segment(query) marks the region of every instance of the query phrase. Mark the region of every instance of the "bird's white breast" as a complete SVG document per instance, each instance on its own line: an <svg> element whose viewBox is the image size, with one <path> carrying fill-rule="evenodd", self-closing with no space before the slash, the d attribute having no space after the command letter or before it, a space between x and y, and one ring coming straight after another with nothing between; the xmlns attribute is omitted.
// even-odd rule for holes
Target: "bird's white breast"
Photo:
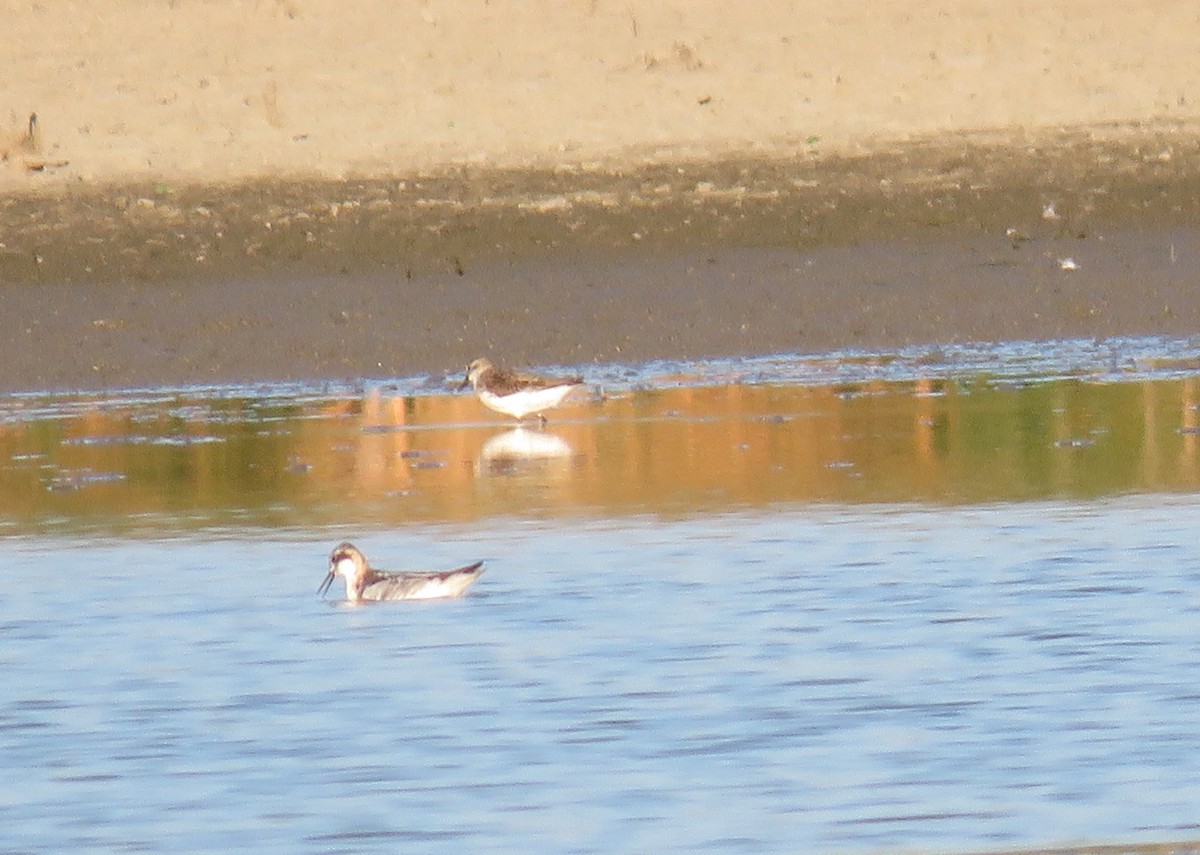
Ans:
<svg viewBox="0 0 1200 855"><path fill-rule="evenodd" d="M523 390L506 395L500 396L485 390L480 393L480 400L488 407L498 412L520 419L527 415L557 406L575 387L571 384L540 389Z"/></svg>

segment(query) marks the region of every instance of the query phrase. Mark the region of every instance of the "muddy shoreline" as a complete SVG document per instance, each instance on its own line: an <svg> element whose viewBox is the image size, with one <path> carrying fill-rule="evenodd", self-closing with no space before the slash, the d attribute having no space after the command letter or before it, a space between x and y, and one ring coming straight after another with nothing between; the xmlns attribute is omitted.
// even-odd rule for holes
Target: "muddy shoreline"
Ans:
<svg viewBox="0 0 1200 855"><path fill-rule="evenodd" d="M0 198L0 308L10 334L0 339L0 391L79 390L242 382L348 380L454 371L477 354L520 364L571 364L895 347L956 341L1193 334L1200 331L1200 296L1193 281L1200 250L1200 142L1184 128L1131 128L917 140L852 156L800 151L792 157L732 156L720 159L532 170L466 168L384 179L185 185L138 183L101 188L57 187Z"/></svg>

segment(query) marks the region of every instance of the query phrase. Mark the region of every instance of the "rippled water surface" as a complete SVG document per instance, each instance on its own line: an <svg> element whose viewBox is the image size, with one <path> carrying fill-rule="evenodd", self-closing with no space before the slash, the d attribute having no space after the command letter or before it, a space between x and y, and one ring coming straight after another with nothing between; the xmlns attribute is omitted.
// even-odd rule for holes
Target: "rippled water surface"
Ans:
<svg viewBox="0 0 1200 855"><path fill-rule="evenodd" d="M1089 843L1147 844L1200 839L1200 562L1199 381L1191 362L1151 351L1061 372L1003 370L888 360L654 367L645 377L602 376L602 392L564 411L543 430L516 431L433 382L316 390L149 392L115 398L12 397L0 406L0 638L0 851L942 852ZM346 607L315 596L331 545L351 537L382 566L447 566L484 557L488 571L460 601Z"/></svg>

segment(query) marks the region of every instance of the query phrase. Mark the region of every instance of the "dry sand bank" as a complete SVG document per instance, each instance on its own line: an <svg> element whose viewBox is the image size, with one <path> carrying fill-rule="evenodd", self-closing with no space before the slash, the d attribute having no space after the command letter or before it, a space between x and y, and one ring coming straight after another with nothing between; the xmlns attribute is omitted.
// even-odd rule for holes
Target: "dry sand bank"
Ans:
<svg viewBox="0 0 1200 855"><path fill-rule="evenodd" d="M1188 0L1133 4L1111 0L950 0L946 2L765 0L735 8L722 0L470 0L365 1L347 5L318 0L18 0L5 4L2 17L0 115L19 134L30 112L40 115L43 160L66 163L50 181L94 184L130 180L210 183L266 177L346 178L403 175L458 164L506 168L794 152L816 141L825 152L850 153L913 137L1010 128L1032 129L1200 120L1200 64L1195 60L1200 8Z"/></svg>

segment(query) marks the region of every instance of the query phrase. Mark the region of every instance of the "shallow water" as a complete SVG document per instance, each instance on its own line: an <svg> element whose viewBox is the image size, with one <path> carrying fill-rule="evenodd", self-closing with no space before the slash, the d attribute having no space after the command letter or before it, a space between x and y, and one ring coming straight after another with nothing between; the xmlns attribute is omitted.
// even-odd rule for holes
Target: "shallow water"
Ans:
<svg viewBox="0 0 1200 855"><path fill-rule="evenodd" d="M649 513L673 516L802 503L986 502L1064 498L1089 499L1135 492L1193 492L1200 488L1200 353L1174 345L1175 356L1067 350L1055 361L1036 363L1014 351L946 354L652 366L639 372L594 371L595 394L556 412L546 428L520 428L485 411L472 396L448 394L443 379L318 389L157 391L120 396L14 397L0 407L0 532L157 534L228 527L378 526L471 521L499 517L616 517Z"/></svg>
<svg viewBox="0 0 1200 855"><path fill-rule="evenodd" d="M730 366L655 367L655 381L606 382L607 395L566 410L544 430L514 435L469 398L440 395L435 381L410 388L141 393L120 398L10 399L0 424L0 556L8 584L0 605L0 758L0 851L613 851L815 852L954 851L1086 843L1136 844L1200 839L1200 728L1194 713L1200 676L1196 378L1173 361L1101 376L1095 371L1036 376L966 371L772 384L770 369L728 385ZM462 601L345 608L315 596L332 543L350 536L385 567L489 561L481 583Z"/></svg>

